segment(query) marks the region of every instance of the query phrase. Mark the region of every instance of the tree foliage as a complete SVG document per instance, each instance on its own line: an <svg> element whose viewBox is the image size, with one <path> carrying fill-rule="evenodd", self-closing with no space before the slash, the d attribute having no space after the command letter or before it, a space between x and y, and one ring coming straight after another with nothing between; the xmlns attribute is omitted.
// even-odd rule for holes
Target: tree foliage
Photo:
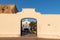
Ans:
<svg viewBox="0 0 60 40"><path fill-rule="evenodd" d="M37 22L32 22L29 24L31 28L31 31L36 31L37 29Z"/></svg>

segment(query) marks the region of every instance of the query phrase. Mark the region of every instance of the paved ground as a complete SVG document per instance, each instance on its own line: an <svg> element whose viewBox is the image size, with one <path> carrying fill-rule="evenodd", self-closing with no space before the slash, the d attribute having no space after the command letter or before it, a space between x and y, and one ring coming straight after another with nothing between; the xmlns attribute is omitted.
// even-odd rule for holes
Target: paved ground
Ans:
<svg viewBox="0 0 60 40"><path fill-rule="evenodd" d="M36 37L36 34L29 32L22 32L22 37L14 38L5 38L3 39L10 40L60 40L60 39L51 39L39 38ZM1 39L2 39L2 38L1 37Z"/></svg>
<svg viewBox="0 0 60 40"><path fill-rule="evenodd" d="M36 34L30 33L26 33L24 31L22 37L3 37L5 38L1 37L0 36L0 40L60 40L60 39L51 39L39 38L36 37Z"/></svg>
<svg viewBox="0 0 60 40"><path fill-rule="evenodd" d="M36 34L29 32L22 32L22 37L36 37Z"/></svg>
<svg viewBox="0 0 60 40"><path fill-rule="evenodd" d="M15 37L12 37L8 38L0 38L0 40L60 40L60 39L50 39L38 38L27 38L21 37L17 37L13 38Z"/></svg>

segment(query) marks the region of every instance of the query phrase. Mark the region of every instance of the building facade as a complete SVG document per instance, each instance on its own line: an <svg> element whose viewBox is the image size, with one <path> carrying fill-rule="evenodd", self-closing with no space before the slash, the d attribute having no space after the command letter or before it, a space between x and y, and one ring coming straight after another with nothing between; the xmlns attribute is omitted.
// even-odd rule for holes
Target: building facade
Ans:
<svg viewBox="0 0 60 40"><path fill-rule="evenodd" d="M29 19L25 19L24 23L23 21L22 24L22 29L24 32L24 29L29 29L30 31L30 24L29 26L30 22L27 20Z"/></svg>

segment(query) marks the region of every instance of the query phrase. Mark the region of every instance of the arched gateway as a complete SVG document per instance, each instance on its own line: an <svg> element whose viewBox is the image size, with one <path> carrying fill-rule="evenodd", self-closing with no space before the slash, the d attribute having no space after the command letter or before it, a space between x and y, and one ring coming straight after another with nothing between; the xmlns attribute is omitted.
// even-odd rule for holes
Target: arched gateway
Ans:
<svg viewBox="0 0 60 40"><path fill-rule="evenodd" d="M39 32L38 31L40 27L39 23L40 25L40 19L41 15L40 17L41 14L37 12L35 12L35 9L31 8L33 9L25 8L21 11L23 12L17 13L17 16L19 16L18 19L20 22L19 23L20 27L19 25L20 29L18 30L21 31L21 20L24 18L33 18L37 20L37 37ZM39 27L39 28L38 29L38 27ZM21 34L21 33L20 32L20 34Z"/></svg>
<svg viewBox="0 0 60 40"><path fill-rule="evenodd" d="M9 13L11 14L6 13L8 14L2 14L4 13L0 14L0 37L21 37L21 20L24 18L33 18L37 20L37 37L42 38L59 38L60 40L60 30L59 32L60 28L60 13L59 15L57 14L58 15L52 14L41 14L38 12L36 12L34 8L24 8L23 7L22 12L19 12L15 14Z"/></svg>
<svg viewBox="0 0 60 40"><path fill-rule="evenodd" d="M34 8L24 8L23 7L22 12L19 12L15 14L0 14L0 37L21 37L21 20L24 18L33 18L37 20L37 36L38 36L40 32L39 33L40 29L40 20L41 14L37 12L36 13Z"/></svg>

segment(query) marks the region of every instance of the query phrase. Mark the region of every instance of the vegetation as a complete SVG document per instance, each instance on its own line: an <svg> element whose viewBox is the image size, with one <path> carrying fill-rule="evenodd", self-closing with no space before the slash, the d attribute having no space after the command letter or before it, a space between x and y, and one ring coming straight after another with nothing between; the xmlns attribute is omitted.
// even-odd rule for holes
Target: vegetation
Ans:
<svg viewBox="0 0 60 40"><path fill-rule="evenodd" d="M37 22L32 22L29 24L31 28L31 32L36 33L37 29Z"/></svg>

